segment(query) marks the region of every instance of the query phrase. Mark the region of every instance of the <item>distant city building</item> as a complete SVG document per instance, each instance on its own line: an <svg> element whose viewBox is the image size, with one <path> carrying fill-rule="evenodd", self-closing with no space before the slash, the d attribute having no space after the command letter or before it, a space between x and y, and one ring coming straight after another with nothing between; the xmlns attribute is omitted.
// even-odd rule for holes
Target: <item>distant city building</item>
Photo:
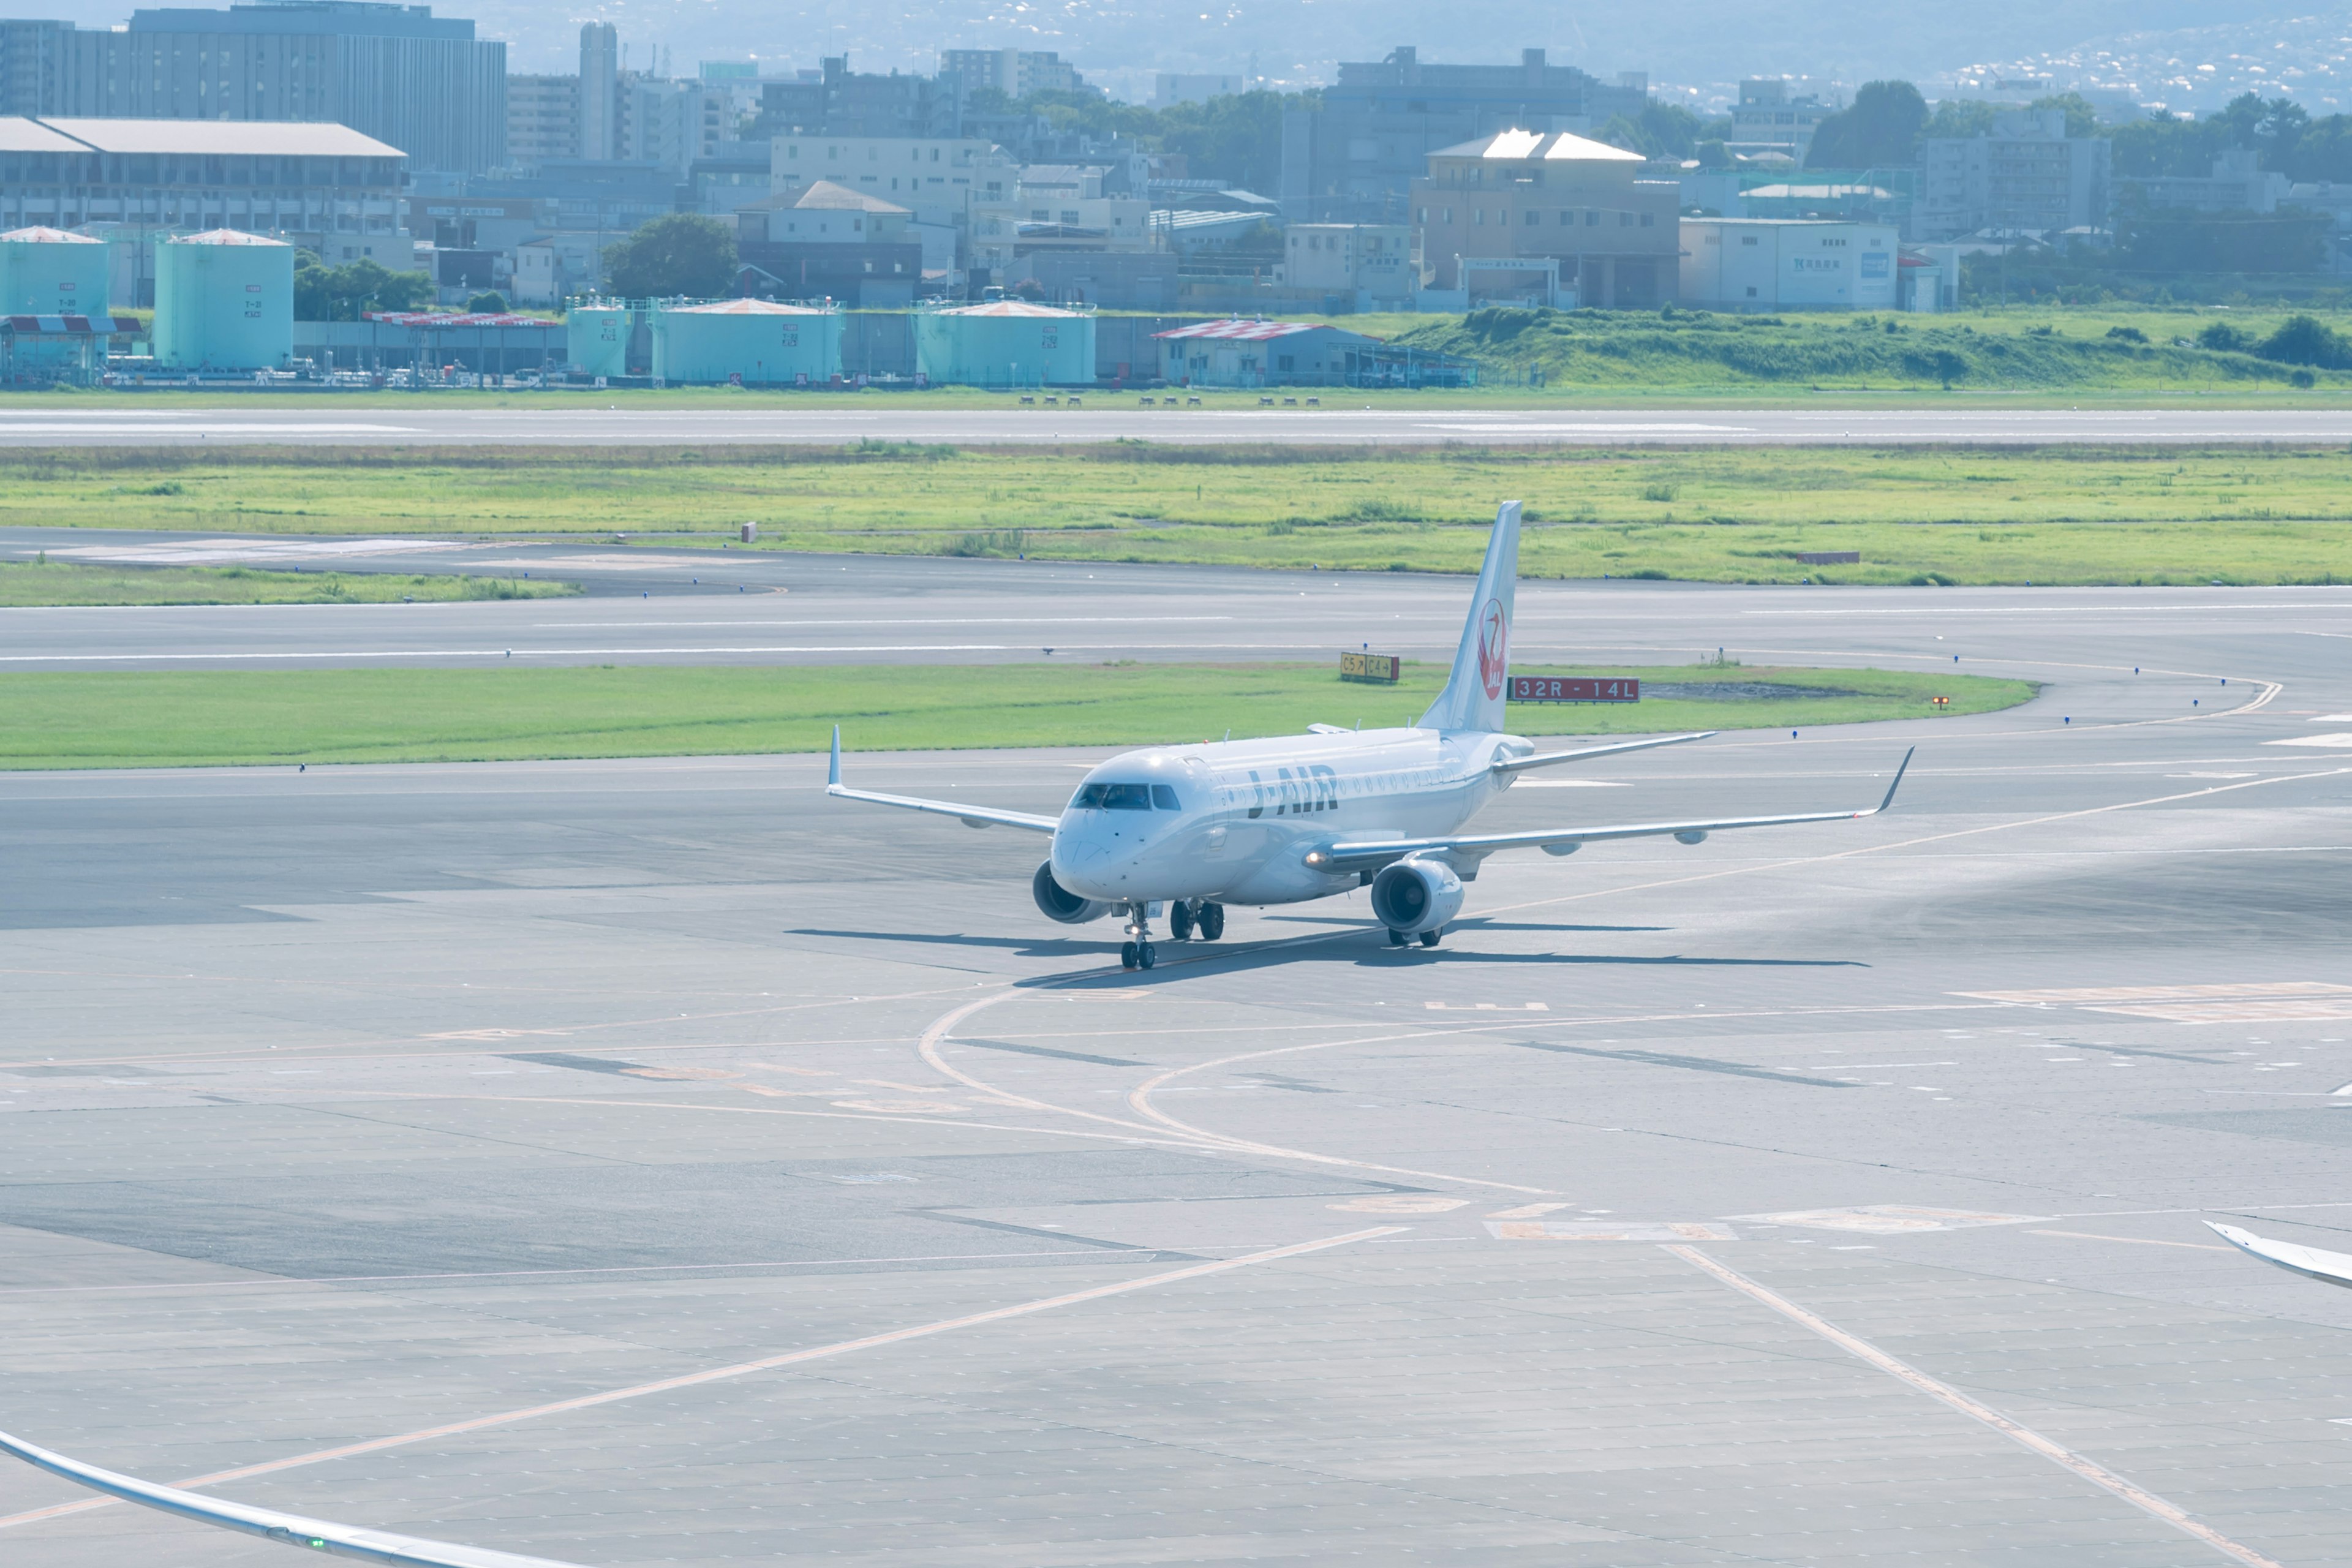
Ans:
<svg viewBox="0 0 2352 1568"><path fill-rule="evenodd" d="M961 76L951 74L940 78L851 72L845 56L824 58L815 77L762 83L760 133L777 140L787 135L877 138L953 138L961 134L966 91Z"/></svg>
<svg viewBox="0 0 2352 1568"><path fill-rule="evenodd" d="M1009 48L993 50L953 49L940 52L940 73L959 75L966 93L983 88L992 89L1015 100L1039 90L1084 91L1087 87L1075 68L1051 51L1039 52Z"/></svg>
<svg viewBox="0 0 2352 1568"><path fill-rule="evenodd" d="M1750 157L1779 153L1801 165L1806 161L1815 132L1822 121L1839 111L1836 106L1823 103L1817 95L1790 96L1787 81L1777 79L1742 80L1738 100L1732 110L1733 133L1726 147L1736 155Z"/></svg>
<svg viewBox="0 0 2352 1568"><path fill-rule="evenodd" d="M0 21L0 114L193 121L310 121L342 124L403 149L419 170L479 173L504 163L507 124L505 43L476 39L473 21L433 16L429 7L361 0L270 0L217 10L137 10L122 29L82 29L60 21Z"/></svg>
<svg viewBox="0 0 2352 1568"><path fill-rule="evenodd" d="M1675 300L1679 286L1679 184L1639 178L1646 162L1641 155L1570 133L1511 130L1433 153L1426 159L1427 174L1412 186L1412 222L1422 234L1423 281L1439 291L1463 290L1475 304L1481 286L1476 274L1523 279L1536 269L1506 263L1556 263L1557 292L1573 291L1575 303L1603 308L1654 308ZM1523 280L1504 285L1506 298L1524 297Z"/></svg>
<svg viewBox="0 0 2352 1568"><path fill-rule="evenodd" d="M1181 103L1202 103L1217 97L1238 95L1249 90L1246 78L1239 74L1193 74L1163 72L1156 74L1154 89L1150 107L1162 109Z"/></svg>
<svg viewBox="0 0 2352 1568"><path fill-rule="evenodd" d="M530 170L547 158L578 157L581 139L580 77L572 75L510 75L507 79L507 166Z"/></svg>
<svg viewBox="0 0 2352 1568"><path fill-rule="evenodd" d="M618 116L615 157L625 162L657 163L684 174L697 159L716 155L721 142L730 138L734 119L726 89L697 82L653 79L625 72L617 89Z"/></svg>
<svg viewBox="0 0 2352 1568"><path fill-rule="evenodd" d="M995 162L993 144L980 139L779 135L770 145L772 189L778 198L787 197L793 189L823 179L904 205L913 212L918 224L961 224L974 193L1008 193L1018 176L1013 167Z"/></svg>
<svg viewBox="0 0 2352 1568"><path fill-rule="evenodd" d="M2210 174L2196 176L2148 176L2127 178L2119 181L2121 195L2149 209L2186 210L2204 213L2249 212L2268 215L2275 212L2283 201L2288 200L2292 184L2285 174L2261 170L2259 152L2250 149L2231 149L2218 155Z"/></svg>
<svg viewBox="0 0 2352 1568"><path fill-rule="evenodd" d="M1322 89L1318 107L1284 112L1279 196L1285 216L1295 221L1402 221L1410 193L1431 153L1507 129L1542 132L1590 131L1619 114L1638 115L1648 103L1646 78L1634 75L1612 86L1575 67L1548 65L1543 49L1525 49L1517 66L1444 65L1420 62L1414 47L1400 47L1380 63L1340 63L1338 84Z"/></svg>
<svg viewBox="0 0 2352 1568"><path fill-rule="evenodd" d="M582 26L580 51L580 108L579 142L574 156L593 162L616 158L619 142L619 52L616 28L611 23L592 23Z"/></svg>
<svg viewBox="0 0 2352 1568"><path fill-rule="evenodd" d="M1891 310L1898 307L1899 232L1893 225L1781 219L1681 219L1680 294L1684 304L1713 310L1765 311L1783 310Z"/></svg>
<svg viewBox="0 0 2352 1568"><path fill-rule="evenodd" d="M1411 228L1405 225L1292 225L1286 234L1286 285L1295 289L1318 289L1351 298L1357 310L1410 309L1418 283L1418 271L1412 259Z"/></svg>
<svg viewBox="0 0 2352 1568"><path fill-rule="evenodd" d="M995 276L1011 272L1016 261L1032 256L1066 252L1139 253L1154 248L1152 214L1148 197L1111 191L1108 167L1034 163L1019 168L1009 186L989 190L993 174L983 180L970 203L970 265Z"/></svg>
<svg viewBox="0 0 2352 1568"><path fill-rule="evenodd" d="M2010 233L2053 234L2069 228L2105 226L2111 210L2111 142L2105 137L2068 137L2063 110L2007 110L1997 115L1990 133L1973 138L1929 138L1921 142L1919 184L1912 214L1912 238L1922 240L1948 240L1984 230Z"/></svg>
<svg viewBox="0 0 2352 1568"><path fill-rule="evenodd" d="M412 267L413 244L399 219L407 162L400 150L339 125L282 122L0 118L0 232L29 226L73 229L126 242L118 247L110 298L120 307L152 303L152 236L229 228L272 237L316 252L331 264L370 259L396 271Z"/></svg>

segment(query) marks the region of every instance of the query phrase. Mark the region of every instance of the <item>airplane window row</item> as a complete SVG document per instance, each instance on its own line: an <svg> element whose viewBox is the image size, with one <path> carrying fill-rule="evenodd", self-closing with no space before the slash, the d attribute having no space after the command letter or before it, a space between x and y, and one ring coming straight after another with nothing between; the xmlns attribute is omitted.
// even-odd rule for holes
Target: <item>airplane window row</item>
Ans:
<svg viewBox="0 0 2352 1568"><path fill-rule="evenodd" d="M1070 803L1073 809L1145 810L1156 809L1177 811L1182 809L1171 785L1133 783L1109 784L1094 783L1082 785Z"/></svg>

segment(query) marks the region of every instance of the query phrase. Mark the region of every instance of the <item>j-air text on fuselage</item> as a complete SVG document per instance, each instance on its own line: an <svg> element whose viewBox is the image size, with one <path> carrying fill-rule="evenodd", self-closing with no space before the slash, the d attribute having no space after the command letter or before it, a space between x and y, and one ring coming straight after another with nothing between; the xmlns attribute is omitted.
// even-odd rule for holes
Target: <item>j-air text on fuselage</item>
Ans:
<svg viewBox="0 0 2352 1568"><path fill-rule="evenodd" d="M1037 907L1056 922L1081 923L1118 911L1127 918L1122 963L1149 970L1156 959L1149 922L1164 906L1174 940L1221 936L1226 905L1264 906L1321 899L1364 885L1391 944L1437 944L1485 858L1503 849L1537 848L1562 856L1597 840L1661 836L1696 845L1715 831L1867 817L1890 806L1909 753L1876 808L1465 836L1459 830L1527 770L1706 738L1712 731L1545 753L1503 729L1521 508L1515 500L1501 504L1445 689L1413 727L1362 731L1317 724L1305 735L1142 749L1119 754L1092 770L1057 817L856 790L842 784L839 728L835 729L829 795L955 816L972 826L1005 826L1050 835L1050 851L1031 882Z"/></svg>

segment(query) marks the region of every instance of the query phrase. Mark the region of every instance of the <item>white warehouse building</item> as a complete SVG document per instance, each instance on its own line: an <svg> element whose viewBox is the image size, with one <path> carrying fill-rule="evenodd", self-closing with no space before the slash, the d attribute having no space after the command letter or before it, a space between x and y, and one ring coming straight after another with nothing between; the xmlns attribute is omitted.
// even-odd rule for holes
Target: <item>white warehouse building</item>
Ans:
<svg viewBox="0 0 2352 1568"><path fill-rule="evenodd" d="M1899 230L1890 224L1801 219L1685 218L1681 222L1680 302L1691 308L1741 311L1795 310L1894 310L1899 308Z"/></svg>

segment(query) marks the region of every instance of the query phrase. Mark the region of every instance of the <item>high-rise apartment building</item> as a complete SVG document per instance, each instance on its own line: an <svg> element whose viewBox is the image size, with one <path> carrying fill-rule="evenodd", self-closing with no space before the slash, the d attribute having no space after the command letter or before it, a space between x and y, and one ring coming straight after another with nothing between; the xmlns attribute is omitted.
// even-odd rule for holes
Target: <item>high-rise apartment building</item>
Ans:
<svg viewBox="0 0 2352 1568"><path fill-rule="evenodd" d="M1074 66L1061 60L1056 52L1009 49L951 49L940 52L940 69L942 75L952 73L961 78L965 92L985 88L992 89L1015 100L1039 90L1082 91L1087 86Z"/></svg>
<svg viewBox="0 0 2352 1568"><path fill-rule="evenodd" d="M569 75L512 75L508 78L507 167L529 169L550 158L566 159L579 157L581 132L580 77Z"/></svg>
<svg viewBox="0 0 2352 1568"><path fill-rule="evenodd" d="M619 95L620 66L616 27L611 23L587 23L581 29L579 88L579 137L575 155L583 159L608 160L618 156L620 113Z"/></svg>
<svg viewBox="0 0 2352 1568"><path fill-rule="evenodd" d="M1932 241L1956 238L1981 230L2050 235L2070 228L2104 226L2111 218L2111 142L2105 137L2068 137L2063 110L2027 110L2000 112L1990 133L1973 138L1929 138L1921 142L1919 184L1912 213L1912 239Z"/></svg>
<svg viewBox="0 0 2352 1568"><path fill-rule="evenodd" d="M852 73L845 56L824 58L815 79L763 82L761 118L763 136L781 137L789 134L863 138L954 138L961 135L968 88L960 75L950 73L935 78L898 74Z"/></svg>
<svg viewBox="0 0 2352 1568"><path fill-rule="evenodd" d="M0 22L0 114L108 118L338 122L403 150L419 171L480 172L504 162L507 121L505 44L477 39L472 20L434 17L430 7L368 0L256 0L220 10L142 9L121 29L85 29L62 22Z"/></svg>

